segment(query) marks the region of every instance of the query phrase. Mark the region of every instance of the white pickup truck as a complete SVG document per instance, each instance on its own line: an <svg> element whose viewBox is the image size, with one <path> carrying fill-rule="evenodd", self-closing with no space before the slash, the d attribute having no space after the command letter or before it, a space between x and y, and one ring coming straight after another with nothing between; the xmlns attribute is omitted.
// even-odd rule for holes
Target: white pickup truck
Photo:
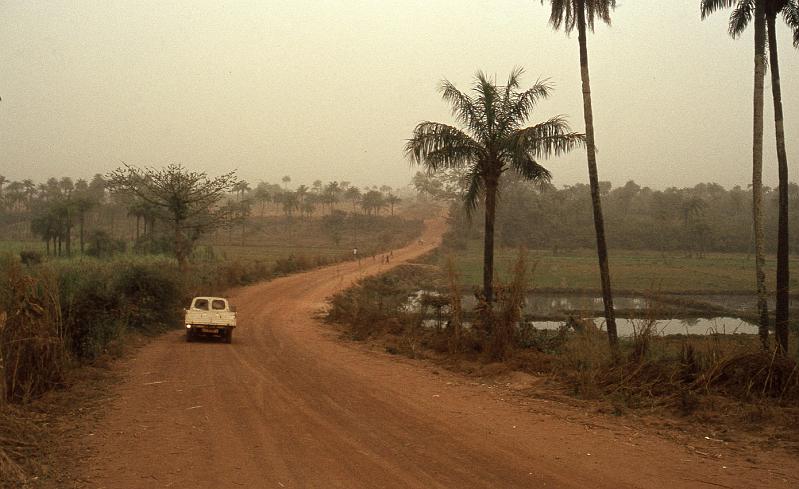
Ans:
<svg viewBox="0 0 799 489"><path fill-rule="evenodd" d="M222 337L226 343L231 343L233 331L237 324L236 312L226 299L218 297L195 297L192 301L190 308L185 310L186 341L190 342L200 335L212 335Z"/></svg>

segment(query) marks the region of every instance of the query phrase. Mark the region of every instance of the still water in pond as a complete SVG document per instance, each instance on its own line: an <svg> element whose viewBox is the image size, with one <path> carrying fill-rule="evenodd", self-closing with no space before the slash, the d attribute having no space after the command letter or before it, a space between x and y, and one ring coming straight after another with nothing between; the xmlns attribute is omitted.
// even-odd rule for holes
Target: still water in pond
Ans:
<svg viewBox="0 0 799 489"><path fill-rule="evenodd" d="M754 309L754 297L741 295L699 295L695 296L679 296L679 298L706 303L711 306L722 307L730 311L731 315L708 318L660 318L655 320L654 331L660 335L690 334L695 335L720 334L758 334L756 325L732 316L737 312L746 312ZM600 328L605 329L605 320L602 316L603 302L600 296L569 294L556 294L529 292L526 297L523 314L541 317L564 317L573 313L590 318ZM652 307L659 308L657 303L643 297L617 296L614 300L615 310L640 311L642 316ZM632 336L643 324L641 320L621 318L616 318L619 336ZM564 320L534 320L529 322L537 329L557 329L564 324ZM473 295L463 295L462 302L464 309L468 311L474 308L476 301ZM408 304L408 309L416 309L423 291L418 291ZM436 327L436 320L426 320L425 327Z"/></svg>
<svg viewBox="0 0 799 489"><path fill-rule="evenodd" d="M693 319L668 319L656 320L654 326L654 333L661 336L676 335L742 334L757 335L757 326L737 318L727 317L706 318ZM620 337L628 337L633 336L635 332L641 330L642 321L636 320L617 318L617 331ZM556 330L564 325L565 321L540 321L534 320L527 323L540 330ZM443 320L440 326L436 319L427 319L423 321L424 328L433 329L439 327L445 328L447 323ZM596 325L604 331L605 327L604 317L591 318ZM469 330L471 323L464 322L464 327Z"/></svg>
<svg viewBox="0 0 799 489"><path fill-rule="evenodd" d="M703 318L689 319L666 319L656 320L654 326L654 333L661 335L670 335L689 334L696 335L719 334L757 334L757 326L737 318L727 317L718 317L707 319ZM620 318L616 318L617 329L619 336L632 336L636 330L641 330L642 321ZM531 321L530 323L537 329L546 329L555 330L564 325L564 321ZM605 320L601 317L593 318L594 323L605 330Z"/></svg>

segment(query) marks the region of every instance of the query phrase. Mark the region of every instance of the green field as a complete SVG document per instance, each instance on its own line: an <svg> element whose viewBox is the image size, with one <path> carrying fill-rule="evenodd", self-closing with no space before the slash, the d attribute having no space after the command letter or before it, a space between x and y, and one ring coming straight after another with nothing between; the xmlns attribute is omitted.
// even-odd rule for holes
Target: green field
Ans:
<svg viewBox="0 0 799 489"><path fill-rule="evenodd" d="M360 217L357 222L347 221L335 227L326 226L320 218L286 220L282 217L269 216L252 218L243 229L239 226L229 229L222 229L205 237L195 244L193 259L200 261L214 260L248 262L257 262L268 266L291 256L313 259L320 258L327 262L338 261L351 258L353 248L357 246L360 256L367 258L403 246L420 234L422 227L421 221L382 216L378 218ZM16 254L24 250L38 251L44 255L47 251L43 241L8 240L0 242L0 253ZM78 240L73 236L72 247L72 258L80 256ZM132 251L134 242L128 239L126 254L139 256Z"/></svg>
<svg viewBox="0 0 799 489"><path fill-rule="evenodd" d="M0 241L0 253L10 252L11 253L18 253L21 251L38 251L42 253L46 253L46 248L44 242L40 241Z"/></svg>
<svg viewBox="0 0 799 489"><path fill-rule="evenodd" d="M754 259L746 254L726 253L708 253L703 258L691 257L682 252L662 252L610 250L611 281L615 290L639 292L715 292L724 293L754 291ZM534 269L531 279L531 287L573 290L600 290L599 274L596 253L592 250L579 250L563 252L556 256L550 251L529 250L528 261ZM446 263L448 253L455 259L462 283L469 286L482 284L482 243L472 239L465 250L443 251L434 258L440 265ZM495 269L499 280L506 280L518 256L518 249L497 248L495 252ZM775 269L775 256L767 256L767 289L774 291ZM799 258L791 257L791 288L799 288Z"/></svg>

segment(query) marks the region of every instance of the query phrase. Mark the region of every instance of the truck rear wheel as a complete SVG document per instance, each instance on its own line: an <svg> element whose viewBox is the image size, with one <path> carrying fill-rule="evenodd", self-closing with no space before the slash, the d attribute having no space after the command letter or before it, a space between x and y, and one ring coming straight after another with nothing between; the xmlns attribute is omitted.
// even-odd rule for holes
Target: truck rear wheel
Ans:
<svg viewBox="0 0 799 489"><path fill-rule="evenodd" d="M191 328L187 328L186 331L186 342L192 342L194 338L193 339L193 334Z"/></svg>
<svg viewBox="0 0 799 489"><path fill-rule="evenodd" d="M227 329L224 337L224 341L229 344L232 343L232 339L233 329Z"/></svg>

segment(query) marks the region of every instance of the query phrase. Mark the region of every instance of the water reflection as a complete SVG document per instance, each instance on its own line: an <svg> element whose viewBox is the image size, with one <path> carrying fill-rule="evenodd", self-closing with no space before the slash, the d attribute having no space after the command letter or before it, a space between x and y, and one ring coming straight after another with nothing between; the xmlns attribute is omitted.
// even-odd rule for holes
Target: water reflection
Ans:
<svg viewBox="0 0 799 489"><path fill-rule="evenodd" d="M729 317L717 317L715 318L665 319L655 320L653 327L655 333L661 335L675 335L742 334L757 334L758 329L755 325L737 318ZM616 319L618 335L623 336L633 336L635 331L640 331L645 324L642 320L619 318ZM555 330L564 325L564 321L531 321L530 323L537 329ZM591 318L597 326L604 330L606 325L603 316Z"/></svg>

